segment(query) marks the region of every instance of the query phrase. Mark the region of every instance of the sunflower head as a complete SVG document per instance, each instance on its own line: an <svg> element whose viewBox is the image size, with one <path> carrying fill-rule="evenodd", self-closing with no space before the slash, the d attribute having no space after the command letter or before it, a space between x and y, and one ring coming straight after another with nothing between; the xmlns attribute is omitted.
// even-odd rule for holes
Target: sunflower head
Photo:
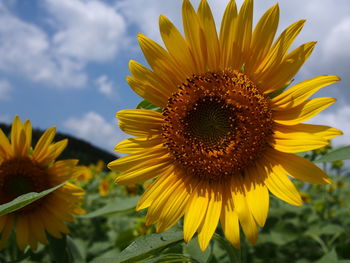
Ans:
<svg viewBox="0 0 350 263"><path fill-rule="evenodd" d="M67 181L78 172L76 165L79 160L64 160L56 161L56 158L60 155L67 145L67 139L53 143L55 132L55 127L51 128L44 132L34 148L31 148L32 138L32 128L29 120L22 123L17 115L14 119L9 140L0 128L0 205L9 202L21 195L32 192L40 192L56 186ZM60 238L62 233L68 233L68 229L65 224L65 221L74 221L73 215L80 214L84 212L79 206L82 201L83 190L73 184L67 183L58 189L44 197L18 210L0 217L0 249L5 246L9 237L14 229L18 246L22 250L28 245L35 250L38 242L47 244L46 232L55 237Z"/></svg>
<svg viewBox="0 0 350 263"><path fill-rule="evenodd" d="M239 247L239 225L250 242L255 244L259 227L264 225L268 212L270 192L277 197L293 205L301 205L302 199L290 179L294 178L314 183L330 183L328 176L316 166L293 153L313 150L329 144L328 140L342 134L339 130L328 126L303 124L309 119L335 102L334 98L319 98L309 99L316 91L339 80L338 76L321 76L306 80L286 89L291 80L311 54L316 42L308 42L290 51L291 46L304 24L304 20L297 21L285 29L280 36L275 37L279 18L279 8L277 4L267 10L253 29L253 0L245 0L238 12L235 0L228 1L218 33L209 5L205 0L201 1L196 11L188 0L184 0L182 8L183 36L170 20L161 15L159 21L160 32L165 48L140 33L137 40L151 69L131 60L129 65L131 76L126 77L130 87L143 98L161 109L161 112L144 109L123 110L117 113L120 129L135 137L120 142L114 149L118 152L131 154L109 163L109 168L120 172L115 182L127 185L154 179L139 201L137 209L148 208L146 224L157 223L157 231L165 231L184 216L184 239L188 242L197 231L200 248L205 250L220 220L225 237L235 246Z"/></svg>

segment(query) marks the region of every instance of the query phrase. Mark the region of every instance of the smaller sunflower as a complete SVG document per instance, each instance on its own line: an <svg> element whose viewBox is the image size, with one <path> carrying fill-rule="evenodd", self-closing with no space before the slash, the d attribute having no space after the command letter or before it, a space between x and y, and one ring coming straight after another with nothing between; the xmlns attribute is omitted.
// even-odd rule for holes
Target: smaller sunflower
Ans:
<svg viewBox="0 0 350 263"><path fill-rule="evenodd" d="M50 128L41 136L33 150L31 147L32 137L32 129L29 119L22 123L17 115L13 122L9 141L4 133L0 128L0 204L7 203L19 196L31 192L40 192L58 185L70 179L80 171L76 166L78 160L71 159L56 161L56 159L67 146L68 140L66 139L57 142L53 142L55 134L55 127ZM84 210L79 206L83 199L84 190L70 183L67 183L58 189L44 197L18 210L0 217L0 250L5 247L12 231L15 231L16 240L18 247L23 251L28 244L34 250L36 250L38 243L47 244L46 232L52 236L58 238L62 238L62 234L67 234L69 231L65 223L75 221L73 215L83 214Z"/></svg>

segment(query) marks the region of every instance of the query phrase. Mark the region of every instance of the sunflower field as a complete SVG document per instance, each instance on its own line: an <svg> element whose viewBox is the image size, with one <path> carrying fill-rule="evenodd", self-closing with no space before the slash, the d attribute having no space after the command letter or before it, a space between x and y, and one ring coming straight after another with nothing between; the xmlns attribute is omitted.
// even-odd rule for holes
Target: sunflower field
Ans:
<svg viewBox="0 0 350 263"><path fill-rule="evenodd" d="M183 0L182 11L183 35L166 16L159 15L159 28L164 47L141 33L137 38L148 66L132 60L129 64L130 74L126 79L129 85L143 100L134 109L124 109L117 112L118 125L129 137L115 144L116 155L111 155L72 138L75 149L69 147L68 139L61 135L56 137L56 127L51 127L38 135L30 122L15 115L10 130L4 124L0 130L0 262L111 263L157 262L232 263L278 263L283 262L350 263L350 146L332 147L332 139L347 133L331 126L311 124L306 122L337 101L331 97L313 97L319 89L336 84L342 79L335 75L321 75L294 84L293 78L313 51L317 42L307 42L289 52L295 39L303 27L305 20L295 21L276 36L279 18L279 4L274 5L264 13L253 28L253 0L245 0L239 9L234 0L229 1L223 15L220 27L216 26L210 7L206 0L201 0L196 10L189 0Z"/></svg>
<svg viewBox="0 0 350 263"><path fill-rule="evenodd" d="M307 183L298 182L297 186L300 190L303 201L303 207L297 207L286 204L275 198L271 198L269 216L265 225L259 232L259 238L257 243L254 247L242 238L240 250L233 248L228 241L222 237L222 229L218 228L213 239L206 250L202 252L195 238L187 244L183 240L182 226L181 222L166 232L157 234L154 227L145 225L145 211L135 212L135 206L146 185L115 186L113 182L116 176L115 172L108 171L104 163L100 160L87 166L81 167L83 172L72 181L86 191L83 207L86 213L77 217L76 221L68 224L70 233L59 239L48 235L48 245L38 245L37 250L33 251L28 248L23 251L18 250L13 236L8 246L1 252L0 262L114 262L192 262L199 263L232 262L252 262L256 263L285 262L293 262L304 263L308 262L327 263L337 262L342 263L350 262L350 221L349 217L350 183L350 169L345 166L342 161L330 161L349 154L349 147L334 149L328 147L305 154L309 160L320 160L319 164L328 172L334 183L326 186L314 185ZM22 200L18 200L11 205L1 206L1 215L19 207L25 202L33 201L33 197L26 195Z"/></svg>

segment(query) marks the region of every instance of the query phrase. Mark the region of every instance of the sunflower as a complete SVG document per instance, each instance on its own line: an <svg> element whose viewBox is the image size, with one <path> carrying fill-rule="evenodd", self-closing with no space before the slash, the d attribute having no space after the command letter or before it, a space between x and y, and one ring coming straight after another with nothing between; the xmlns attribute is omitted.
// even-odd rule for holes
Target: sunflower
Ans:
<svg viewBox="0 0 350 263"><path fill-rule="evenodd" d="M66 160L54 161L60 155L67 145L67 139L52 143L55 133L55 127L47 129L38 141L34 149L31 149L32 133L32 128L29 120L22 123L19 117L15 116L11 131L10 142L0 128L0 204L6 203L21 195L31 192L40 192L63 183L79 172L76 168L77 160L70 159ZM38 243L47 244L46 231L52 236L58 238L62 238L62 234L67 234L69 231L65 224L65 221L74 221L73 215L81 214L85 212L78 206L82 201L84 191L80 188L70 183L66 183L61 187L44 197L18 210L0 217L0 249L4 249L13 230L15 230L16 242L22 251L28 245L34 250L36 250Z"/></svg>
<svg viewBox="0 0 350 263"><path fill-rule="evenodd" d="M240 225L251 244L256 244L258 228L265 224L269 206L269 192L290 204L300 206L302 202L300 195L289 177L313 183L326 184L331 182L327 175L315 165L293 153L307 151L326 146L329 139L340 135L341 131L331 127L303 123L335 102L334 98L319 98L309 99L316 91L339 80L338 76L319 76L299 83L282 92L312 52L316 42L306 43L290 52L289 48L303 26L304 20L293 23L274 41L279 18L279 8L277 4L266 11L253 30L253 0L245 0L238 13L235 1L231 0L226 7L218 34L210 8L205 0L201 1L196 12L188 0L183 0L182 15L185 38L166 17L160 16L159 23L161 36L166 49L162 47L142 34L138 35L138 41L151 70L132 60L129 65L132 76L127 77L128 83L137 94L162 110L158 111L143 109L122 110L117 113L120 129L134 137L120 142L115 149L118 153L132 153L109 163L109 168L122 173L116 177L116 182L127 185L155 178L136 205L138 210L148 208L146 219L147 224L157 223L157 232L168 229L184 216L184 239L187 243L197 231L200 248L205 250L219 222L226 237L231 244L238 248L240 243Z"/></svg>
<svg viewBox="0 0 350 263"><path fill-rule="evenodd" d="M99 183L98 189L99 191L99 195L103 197L107 196L109 194L110 188L109 180L105 178L103 179L101 179Z"/></svg>

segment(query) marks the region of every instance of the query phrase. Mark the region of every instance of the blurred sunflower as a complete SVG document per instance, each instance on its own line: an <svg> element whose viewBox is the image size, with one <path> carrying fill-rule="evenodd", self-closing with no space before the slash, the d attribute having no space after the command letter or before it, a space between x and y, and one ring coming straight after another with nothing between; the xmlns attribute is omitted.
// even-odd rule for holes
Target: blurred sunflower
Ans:
<svg viewBox="0 0 350 263"><path fill-rule="evenodd" d="M99 183L98 189L99 191L100 196L103 196L104 197L108 195L110 191L110 184L108 180L109 179L101 179Z"/></svg>
<svg viewBox="0 0 350 263"><path fill-rule="evenodd" d="M115 179L119 184L131 184L157 178L147 189L137 205L138 210L149 207L146 219L147 224L157 223L157 232L170 228L184 215L184 238L187 243L197 231L201 250L205 250L220 220L224 234L234 247L239 247L240 224L249 241L254 244L257 240L258 226L263 226L267 217L269 204L269 192L292 205L302 205L301 196L287 176L309 182L323 184L332 182L323 171L310 162L293 154L322 147L328 144L328 140L341 134L339 130L325 126L301 124L335 102L334 98L322 98L308 99L316 91L339 80L337 76L320 76L302 82L282 92L312 52L316 42L305 43L288 54L289 48L304 25L303 19L291 25L274 41L279 18L279 8L277 4L269 9L252 30L253 0L245 0L238 13L235 1L231 0L227 5L218 35L210 8L205 0L201 1L196 12L188 0L183 0L182 15L185 38L166 17L160 16L159 22L161 34L166 50L140 33L138 40L146 59L152 70L132 60L129 65L132 76L127 77L128 83L135 92L151 103L161 108L162 112L143 109L123 110L117 113L120 129L135 137L120 142L116 147L117 152L132 153L108 164L110 169L123 172Z"/></svg>
<svg viewBox="0 0 350 263"><path fill-rule="evenodd" d="M55 126L49 129L41 136L34 149L31 149L32 137L32 129L29 119L23 123L16 115L13 122L11 131L10 142L0 128L0 204L7 203L19 196L31 192L40 192L58 185L70 179L77 172L76 165L78 160L66 160L54 161L60 155L67 145L67 139L52 143L55 133ZM67 183L58 189L44 197L18 210L0 217L0 249L4 248L14 228L18 246L22 251L28 244L34 251L37 247L38 242L44 244L48 243L45 231L54 237L61 238L63 232L65 234L69 232L64 221L74 221L73 215L81 214L85 212L78 206L82 201L84 192L81 188L69 183Z"/></svg>

